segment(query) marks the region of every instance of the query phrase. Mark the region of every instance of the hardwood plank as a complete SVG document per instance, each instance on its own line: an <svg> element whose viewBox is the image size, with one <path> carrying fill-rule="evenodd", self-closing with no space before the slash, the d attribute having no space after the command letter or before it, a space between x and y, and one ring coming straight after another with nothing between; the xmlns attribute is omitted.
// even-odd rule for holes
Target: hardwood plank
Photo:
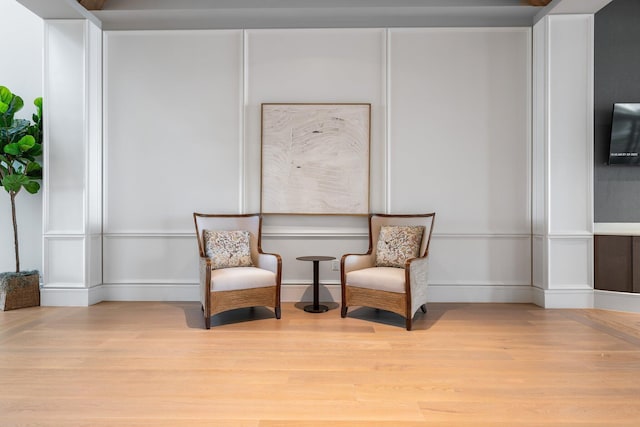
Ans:
<svg viewBox="0 0 640 427"><path fill-rule="evenodd" d="M37 307L0 313L0 410L2 426L197 426L202 425L264 427L315 426L329 422L335 426L411 427L421 425L494 426L635 426L640 415L637 397L640 393L640 314L588 310L546 310L527 304L430 304L428 314L419 313L414 320L414 330L408 333L400 316L379 310L355 307L344 320L335 304L327 314L304 313L300 304L282 304L282 319L276 320L268 309L243 309L215 316L212 329L205 331L199 303L133 302L108 302L89 307Z"/></svg>

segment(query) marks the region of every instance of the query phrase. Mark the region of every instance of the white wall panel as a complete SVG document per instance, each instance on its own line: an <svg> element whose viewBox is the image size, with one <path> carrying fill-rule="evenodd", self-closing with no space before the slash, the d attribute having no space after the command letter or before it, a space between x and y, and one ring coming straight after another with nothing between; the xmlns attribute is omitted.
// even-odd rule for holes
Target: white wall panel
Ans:
<svg viewBox="0 0 640 427"><path fill-rule="evenodd" d="M313 280L313 262L296 260L297 257L315 255L334 256L338 263L343 254L350 253L365 253L368 248L368 236L355 237L335 235L331 237L319 237L301 236L297 237L285 236L271 236L263 238L263 250L267 252L273 252L281 255L283 264L283 284L311 284ZM319 262L319 274L321 283L340 284L340 272L332 270L332 262Z"/></svg>
<svg viewBox="0 0 640 427"><path fill-rule="evenodd" d="M540 20L534 27L534 89L535 93L534 114L534 195L534 210L533 229L535 233L533 259L534 284L539 291L535 293L535 302L546 307L593 307L593 241L592 237L593 145L593 15L552 15Z"/></svg>
<svg viewBox="0 0 640 427"><path fill-rule="evenodd" d="M45 167L44 171L45 205L44 224L45 232L56 233L84 233L84 215L85 155L84 144L86 115L84 106L85 86L85 51L86 23L80 20L62 21L53 21L46 22L45 33L46 53L45 60L45 93L44 98L47 105L45 109L45 133L47 140L44 146Z"/></svg>
<svg viewBox="0 0 640 427"><path fill-rule="evenodd" d="M198 283L198 250L194 232L194 236L182 235L159 235L155 236L132 235L104 236L104 284L149 284Z"/></svg>
<svg viewBox="0 0 640 427"><path fill-rule="evenodd" d="M103 136L103 94L102 90L103 72L103 34L101 30L92 24L87 24L87 46L88 50L87 67L87 95L86 106L87 114L86 139L87 143L85 164L86 188L86 232L93 235L102 233L103 160L102 156Z"/></svg>
<svg viewBox="0 0 640 427"><path fill-rule="evenodd" d="M550 233L578 233L591 232L593 220L592 208L593 104L593 15L576 15L574 16L552 16L548 18L549 52L549 131L551 139L549 155L550 178L549 195L551 214L549 220Z"/></svg>
<svg viewBox="0 0 640 427"><path fill-rule="evenodd" d="M247 178L246 187L246 205L248 211L258 211L260 207L260 104L267 102L359 102L372 104L370 201L371 209L379 211L384 208L384 189L385 97L385 29L305 29L301 30L251 30L246 32L246 90L245 109L246 137L245 141Z"/></svg>
<svg viewBox="0 0 640 427"><path fill-rule="evenodd" d="M547 197L548 173L547 164L548 148L547 144L548 138L548 125L547 106L548 96L546 83L547 79L547 19L537 22L533 29L533 71L532 76L533 82L533 98L532 107L533 118L532 141L532 231L534 235L543 235L548 232L547 227Z"/></svg>
<svg viewBox="0 0 640 427"><path fill-rule="evenodd" d="M88 287L94 287L102 283L102 272L103 258L102 237L101 233L96 235L91 235L87 237L87 250L88 272Z"/></svg>
<svg viewBox="0 0 640 427"><path fill-rule="evenodd" d="M46 256L45 259L45 275L44 279L45 287L78 288L85 288L85 265L84 236L73 237L69 236L55 237L45 237L44 243Z"/></svg>
<svg viewBox="0 0 640 427"><path fill-rule="evenodd" d="M109 32L105 34L105 164L105 232L125 232L190 231L193 226L192 213L196 211L238 212L240 204L242 127L242 31L207 31Z"/></svg>
<svg viewBox="0 0 640 427"><path fill-rule="evenodd" d="M434 235L430 249L430 264L429 283L436 285L467 285L471 286L484 285L491 285L500 286L509 285L530 287L531 278L531 241L528 235L516 236L466 235Z"/></svg>
<svg viewBox="0 0 640 427"><path fill-rule="evenodd" d="M529 28L493 29L390 29L389 56L389 127L390 211L399 212L437 211L436 225L438 233L530 233L530 89L531 45Z"/></svg>
<svg viewBox="0 0 640 427"><path fill-rule="evenodd" d="M104 283L153 287L163 285L197 283L196 246L190 235L192 210L259 211L260 198L260 104L264 102L367 102L372 104L371 155L371 210L411 211L436 210L439 214L432 252L432 281L440 286L529 286L531 274L529 133L530 31L521 29L446 30L392 30L372 29L330 29L322 30L278 30L166 32L107 32L105 74L106 86ZM367 250L366 219L311 216L266 217L263 249L283 256L283 283L308 284L311 280L311 264L295 260L297 256L317 254L336 256ZM331 263L321 263L321 279L330 284L339 284L339 272L331 270ZM186 171L179 149L198 154L185 157L194 165ZM203 170L225 173L202 184ZM167 108L176 93L182 95L181 109ZM176 124L192 120L199 131L187 130ZM203 121L230 115L208 129ZM387 118L386 102L388 94L394 100ZM144 110L127 99L144 99ZM206 210L193 206L211 198ZM462 151L462 155L446 163L442 160ZM176 182L173 171L180 171L182 181ZM201 138L217 131L220 138ZM172 63L166 63L167 51L172 52ZM387 40L394 46L387 57ZM201 67L184 67L197 60ZM213 93L204 104L202 94ZM391 130L387 147L387 123ZM167 81L173 82L168 96ZM189 181L189 192L181 189Z"/></svg>
<svg viewBox="0 0 640 427"><path fill-rule="evenodd" d="M584 237L553 237L549 239L549 258L555 261L549 262L549 289L587 289L592 288L593 281L592 276L593 242L593 238L589 235Z"/></svg>
<svg viewBox="0 0 640 427"><path fill-rule="evenodd" d="M545 246L547 239L541 236L532 236L532 286L543 289L547 286L547 276L546 269L547 265L545 257L547 252Z"/></svg>

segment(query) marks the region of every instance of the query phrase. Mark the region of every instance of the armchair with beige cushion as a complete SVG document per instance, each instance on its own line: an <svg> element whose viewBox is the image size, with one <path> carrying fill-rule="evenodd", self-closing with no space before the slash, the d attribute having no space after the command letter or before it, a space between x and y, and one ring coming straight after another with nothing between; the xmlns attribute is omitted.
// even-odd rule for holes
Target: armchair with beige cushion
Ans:
<svg viewBox="0 0 640 427"><path fill-rule="evenodd" d="M200 261L200 295L206 328L210 330L211 316L232 309L259 306L274 307L275 317L281 319L281 306L280 295L282 268L281 256L275 254L263 253L261 246L261 232L262 218L259 214L227 215L194 213L194 219L198 241Z"/></svg>
<svg viewBox="0 0 640 427"><path fill-rule="evenodd" d="M394 312L406 318L406 329L411 331L413 314L420 308L426 313L428 260L429 246L435 218L435 212L425 214L397 215L373 214L369 216L369 248L367 254L346 254L341 257L342 317L346 317L350 306L367 306Z"/></svg>

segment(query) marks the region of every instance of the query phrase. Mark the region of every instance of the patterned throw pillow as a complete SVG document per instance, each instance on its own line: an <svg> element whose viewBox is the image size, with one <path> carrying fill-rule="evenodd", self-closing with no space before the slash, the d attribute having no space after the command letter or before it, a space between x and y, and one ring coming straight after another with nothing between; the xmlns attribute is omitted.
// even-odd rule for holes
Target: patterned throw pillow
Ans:
<svg viewBox="0 0 640 427"><path fill-rule="evenodd" d="M422 238L424 231L424 226L382 226L379 234L376 252L376 266L381 267L397 267L404 268L406 260L418 256Z"/></svg>
<svg viewBox="0 0 640 427"><path fill-rule="evenodd" d="M207 257L212 259L212 268L217 269L236 267L244 267L253 265L251 257L250 244L250 232L241 230L235 231L224 231L204 230L205 252Z"/></svg>

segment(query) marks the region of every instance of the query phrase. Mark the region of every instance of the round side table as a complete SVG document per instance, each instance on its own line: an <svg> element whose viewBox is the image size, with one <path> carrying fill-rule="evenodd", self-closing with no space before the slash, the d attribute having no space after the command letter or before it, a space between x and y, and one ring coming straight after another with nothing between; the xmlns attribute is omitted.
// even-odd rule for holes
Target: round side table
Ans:
<svg viewBox="0 0 640 427"><path fill-rule="evenodd" d="M337 259L331 256L302 256L295 259L305 261L313 261L313 304L304 307L304 311L312 313L320 313L328 311L330 309L325 305L319 305L319 261L329 261Z"/></svg>

